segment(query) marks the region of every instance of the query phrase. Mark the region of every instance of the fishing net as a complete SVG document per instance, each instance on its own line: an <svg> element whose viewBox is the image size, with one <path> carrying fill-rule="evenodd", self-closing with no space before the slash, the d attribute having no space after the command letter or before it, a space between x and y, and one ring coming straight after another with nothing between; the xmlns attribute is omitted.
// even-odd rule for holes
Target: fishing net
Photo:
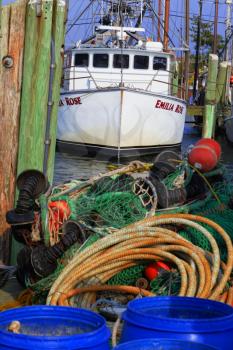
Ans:
<svg viewBox="0 0 233 350"><path fill-rule="evenodd" d="M143 277L144 271L146 264L142 264L140 265L134 266L123 270L119 273L112 277L108 282L109 285L129 285L133 286L137 284L136 283L138 279Z"/></svg>
<svg viewBox="0 0 233 350"><path fill-rule="evenodd" d="M116 230L138 221L152 214L158 215L162 213L189 213L202 215L214 221L224 228L233 240L233 210L228 206L231 196L233 199L233 182L226 168L222 166L210 173L204 175L207 180L209 190L201 200L194 200L186 204L153 212L156 208L156 194L150 182L142 178L136 178L127 174L102 177L92 182L84 182L76 181L54 188L50 197L41 199L43 232L45 232L45 242L49 245L59 240L59 235L62 231L62 225L68 219L79 221L87 228L93 232L81 248L75 245L70 248L58 262L56 271L49 276L30 286L34 293L34 302L40 303L45 300L51 286L66 265L80 249L84 249L100 238ZM175 295L179 292L180 282L179 273L174 270L164 272L151 282L151 290L158 295ZM124 270L117 274L107 282L112 285L135 285L138 279L143 277L145 265L141 263L136 266ZM187 167L186 163L177 168L175 172L169 175L163 181L168 189L173 189L188 185L192 179L193 169ZM184 228L179 234L204 250L211 251L209 242L204 235L192 228ZM222 260L226 262L226 247L221 237L211 228L207 227L219 245ZM59 203L64 205L57 210L58 206L48 212L48 206L52 203ZM59 225L51 225L51 220L58 221ZM221 181L216 182L217 176L221 177ZM184 170L187 176L184 177Z"/></svg>
<svg viewBox="0 0 233 350"><path fill-rule="evenodd" d="M104 177L95 182L91 185L86 186L82 183L75 187L70 185L70 189L65 188L64 194L64 188L56 189L50 197L47 204L48 210L48 214L47 227L44 228L46 238L45 240L51 244L58 242L63 223L68 219L81 222L82 224L96 232L102 232L104 235L112 231L107 229L119 229L144 218L156 207L156 201L151 200L156 197L153 192L152 186L143 179L134 179L131 175L123 174L123 175L112 177Z"/></svg>
<svg viewBox="0 0 233 350"><path fill-rule="evenodd" d="M162 296L171 295L178 295L181 285L181 278L179 272L175 270L170 270L172 271L163 271L156 279L152 280L150 284L151 290L153 293L159 296L162 295Z"/></svg>

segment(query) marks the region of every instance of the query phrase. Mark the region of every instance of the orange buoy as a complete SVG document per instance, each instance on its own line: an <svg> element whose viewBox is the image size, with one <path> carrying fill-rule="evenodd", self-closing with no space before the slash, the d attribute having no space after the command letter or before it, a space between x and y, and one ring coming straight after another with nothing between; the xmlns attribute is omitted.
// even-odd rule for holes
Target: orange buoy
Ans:
<svg viewBox="0 0 233 350"><path fill-rule="evenodd" d="M188 156L188 162L192 165L198 169L203 172L207 172L210 171L216 167L218 160L218 158L214 149L207 145L198 144L200 145L195 145L193 149L191 151Z"/></svg>
<svg viewBox="0 0 233 350"><path fill-rule="evenodd" d="M213 139L209 138L203 138L199 140L196 144L197 145L206 145L212 148L215 152L219 161L221 154L221 147L219 143Z"/></svg>
<svg viewBox="0 0 233 350"><path fill-rule="evenodd" d="M71 213L71 210L68 204L65 200L59 200L57 201L53 201L48 204L49 212L50 210L49 221L49 227L51 232L52 228L53 226L57 232L65 221L68 219Z"/></svg>

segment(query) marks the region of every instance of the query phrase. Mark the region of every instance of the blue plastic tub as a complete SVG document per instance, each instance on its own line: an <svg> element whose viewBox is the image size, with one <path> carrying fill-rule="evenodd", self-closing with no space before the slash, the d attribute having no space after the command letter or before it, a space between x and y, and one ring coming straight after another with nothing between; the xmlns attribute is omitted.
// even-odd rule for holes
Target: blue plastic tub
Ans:
<svg viewBox="0 0 233 350"><path fill-rule="evenodd" d="M169 339L171 340L165 339L144 339L142 340L137 340L129 342L124 343L114 348L114 350L216 350L218 349L205 345L196 343Z"/></svg>
<svg viewBox="0 0 233 350"><path fill-rule="evenodd" d="M110 350L109 344L110 332L107 327L104 318L93 312L86 310L68 307L38 306L32 306L13 309L0 313L0 350L19 349L23 349L38 350L43 349L76 350L80 349L85 350ZM21 325L20 334L15 334L8 331L8 326L15 320L19 321Z"/></svg>
<svg viewBox="0 0 233 350"><path fill-rule="evenodd" d="M222 303L204 299L181 297L148 297L135 300L129 303L127 309L123 314L124 323L121 340L121 343L137 339L152 338L159 338L174 339L195 342L215 347L219 350L233 349L233 308Z"/></svg>

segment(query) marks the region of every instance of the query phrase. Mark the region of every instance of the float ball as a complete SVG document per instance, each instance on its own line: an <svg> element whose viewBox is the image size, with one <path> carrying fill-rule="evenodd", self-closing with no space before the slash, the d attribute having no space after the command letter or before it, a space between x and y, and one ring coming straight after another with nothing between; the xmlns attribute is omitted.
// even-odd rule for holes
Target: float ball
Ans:
<svg viewBox="0 0 233 350"><path fill-rule="evenodd" d="M212 148L206 145L196 145L191 151L188 156L188 162L192 165L198 169L203 172L208 172L215 168L217 164L218 160L216 153Z"/></svg>
<svg viewBox="0 0 233 350"><path fill-rule="evenodd" d="M214 150L217 156L218 160L220 159L221 153L221 147L219 143L213 139L209 138L203 138L199 140L196 144L197 145L204 145L208 146Z"/></svg>

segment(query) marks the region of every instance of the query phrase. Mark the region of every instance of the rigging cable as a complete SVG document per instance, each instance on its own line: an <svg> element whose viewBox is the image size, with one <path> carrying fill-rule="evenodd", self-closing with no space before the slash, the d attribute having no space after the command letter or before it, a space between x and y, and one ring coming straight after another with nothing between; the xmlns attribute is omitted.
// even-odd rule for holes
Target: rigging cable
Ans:
<svg viewBox="0 0 233 350"><path fill-rule="evenodd" d="M72 23L68 29L67 28L66 34L70 32L70 31L73 27L75 23L79 20L89 7L93 4L95 0L91 0L90 2L81 13L75 20L73 24Z"/></svg>

